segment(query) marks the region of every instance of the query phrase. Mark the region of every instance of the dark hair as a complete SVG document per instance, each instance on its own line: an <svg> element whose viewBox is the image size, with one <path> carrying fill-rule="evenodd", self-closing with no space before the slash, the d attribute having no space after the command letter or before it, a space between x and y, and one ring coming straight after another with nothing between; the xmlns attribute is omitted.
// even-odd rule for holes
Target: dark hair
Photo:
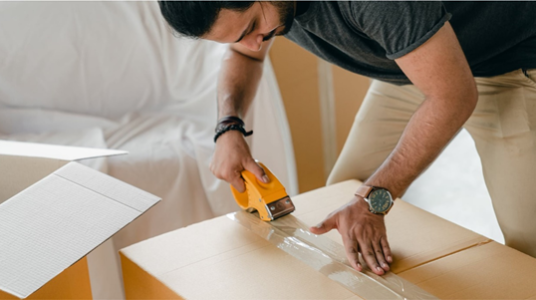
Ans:
<svg viewBox="0 0 536 300"><path fill-rule="evenodd" d="M169 25L178 33L183 36L194 38L199 38L209 32L216 20L219 13L222 9L228 9L241 12L247 10L253 5L254 1L163 1L158 1L162 15Z"/></svg>

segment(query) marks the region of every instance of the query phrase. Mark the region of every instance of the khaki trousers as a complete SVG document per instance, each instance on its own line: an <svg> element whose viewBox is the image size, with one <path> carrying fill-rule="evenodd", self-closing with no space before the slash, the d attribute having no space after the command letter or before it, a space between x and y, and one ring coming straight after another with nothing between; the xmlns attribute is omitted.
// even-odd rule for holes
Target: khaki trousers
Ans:
<svg viewBox="0 0 536 300"><path fill-rule="evenodd" d="M507 245L536 258L536 69L530 70L519 70L491 78L475 78L480 96L475 110L464 126L473 138L482 163L485 182L492 199L494 209ZM364 181L376 170L393 150L412 115L424 99L423 95L414 85L397 86L374 80L358 113L343 149L328 179L328 184L354 178Z"/></svg>

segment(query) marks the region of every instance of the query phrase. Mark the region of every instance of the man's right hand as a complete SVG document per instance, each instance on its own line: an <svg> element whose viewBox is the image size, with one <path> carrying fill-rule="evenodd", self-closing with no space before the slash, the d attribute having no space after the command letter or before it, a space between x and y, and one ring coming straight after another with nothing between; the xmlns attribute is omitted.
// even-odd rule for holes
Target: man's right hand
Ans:
<svg viewBox="0 0 536 300"><path fill-rule="evenodd" d="M254 174L258 180L265 183L270 182L262 167L260 167L252 157L248 146L241 132L234 130L226 132L219 137L216 144L215 151L210 167L213 174L218 178L229 182L238 192L245 192L245 185L241 175L242 170L247 170Z"/></svg>

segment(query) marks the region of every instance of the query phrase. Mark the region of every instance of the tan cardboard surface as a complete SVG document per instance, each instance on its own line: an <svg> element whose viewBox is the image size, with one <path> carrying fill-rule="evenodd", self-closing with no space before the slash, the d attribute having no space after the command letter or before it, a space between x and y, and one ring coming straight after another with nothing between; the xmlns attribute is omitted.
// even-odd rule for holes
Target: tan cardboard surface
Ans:
<svg viewBox="0 0 536 300"><path fill-rule="evenodd" d="M166 286L178 296L187 299L314 299L360 299L347 290L276 247L239 224L223 216L159 236L126 248L122 250L123 260L128 259ZM130 282L140 275L138 270L129 269L127 264L127 268L123 267L125 282ZM142 296L127 290L127 297L133 300ZM150 298L162 298L160 291L155 295L146 295ZM137 288L143 290L150 289L151 282L142 284L150 287Z"/></svg>
<svg viewBox="0 0 536 300"><path fill-rule="evenodd" d="M531 299L536 298L536 259L531 257L516 250L494 242L491 242L470 248L436 260L401 273L399 275L442 299Z"/></svg>
<svg viewBox="0 0 536 300"><path fill-rule="evenodd" d="M489 239L455 224L440 218L403 201L397 199L393 208L385 218L389 242L394 256L394 262L391 267L394 273L398 273L442 256L488 241ZM320 222L331 212L349 201L361 183L354 180L350 180L296 196L292 198L296 208L294 215L305 223L312 226ZM342 244L341 236L334 230L327 235L334 240Z"/></svg>
<svg viewBox="0 0 536 300"><path fill-rule="evenodd" d="M87 261L85 257L65 270L27 298L28 300L35 299L47 299L56 300L67 299L92 299L91 289ZM0 292L0 299L12 300L19 299L19 298L1 291Z"/></svg>

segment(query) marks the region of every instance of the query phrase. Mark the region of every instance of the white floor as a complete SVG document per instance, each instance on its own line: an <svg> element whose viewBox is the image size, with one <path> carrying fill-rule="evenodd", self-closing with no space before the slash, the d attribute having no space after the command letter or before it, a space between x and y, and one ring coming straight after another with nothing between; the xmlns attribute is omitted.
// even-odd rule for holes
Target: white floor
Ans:
<svg viewBox="0 0 536 300"><path fill-rule="evenodd" d="M472 139L467 131L462 130L427 171L420 176L411 186L402 198L406 201L439 216L499 242L504 244L504 239L496 220L489 195L486 188L482 174L481 164Z"/></svg>

